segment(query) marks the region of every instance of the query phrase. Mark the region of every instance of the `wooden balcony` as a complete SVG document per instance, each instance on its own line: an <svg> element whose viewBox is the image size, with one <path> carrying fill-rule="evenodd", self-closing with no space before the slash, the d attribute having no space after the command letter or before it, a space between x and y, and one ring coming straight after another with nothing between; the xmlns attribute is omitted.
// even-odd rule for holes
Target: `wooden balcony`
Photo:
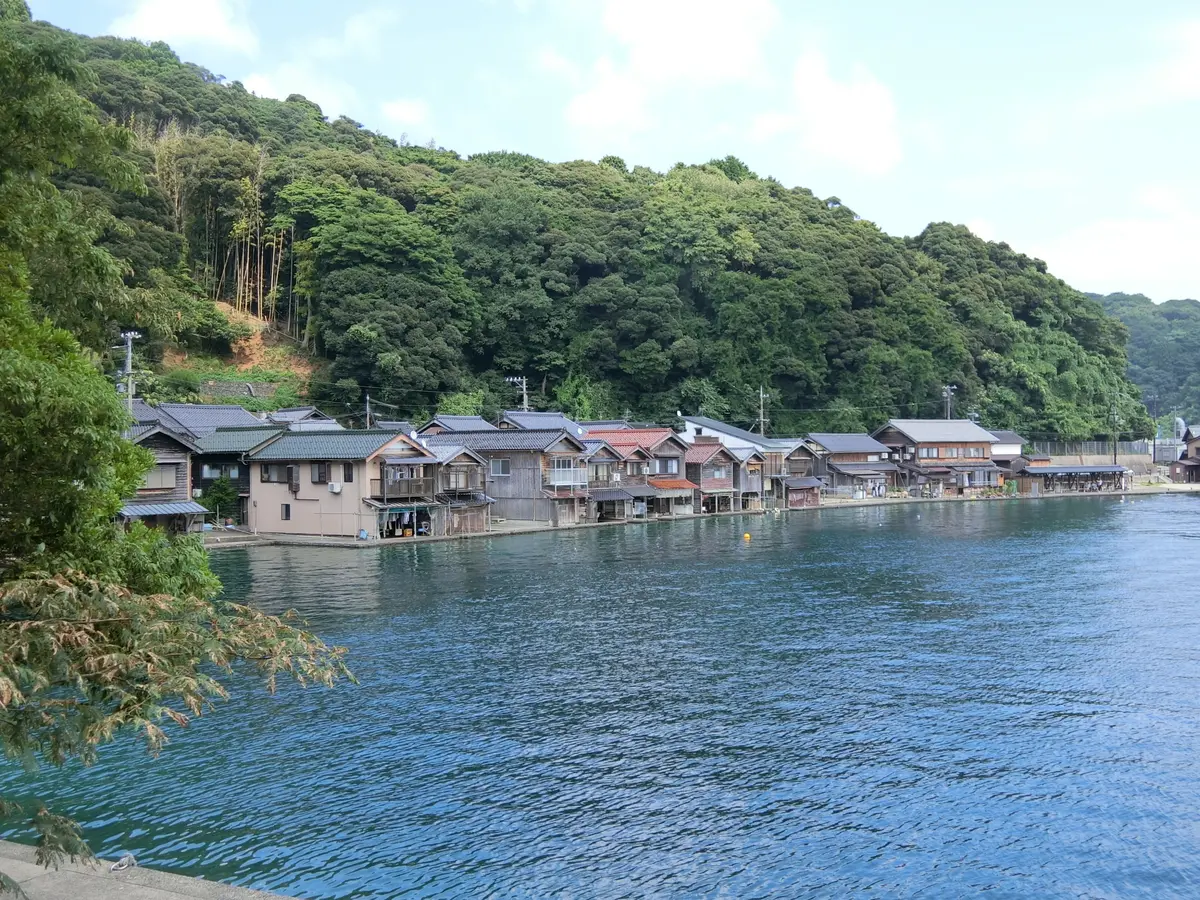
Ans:
<svg viewBox="0 0 1200 900"><path fill-rule="evenodd" d="M387 479L386 482L380 479L371 479L370 489L372 498L403 499L422 497L432 497L435 492L435 478L431 477Z"/></svg>
<svg viewBox="0 0 1200 900"><path fill-rule="evenodd" d="M443 472L440 479L440 493L464 493L481 492L485 490L485 480L482 470L466 471L459 471Z"/></svg>

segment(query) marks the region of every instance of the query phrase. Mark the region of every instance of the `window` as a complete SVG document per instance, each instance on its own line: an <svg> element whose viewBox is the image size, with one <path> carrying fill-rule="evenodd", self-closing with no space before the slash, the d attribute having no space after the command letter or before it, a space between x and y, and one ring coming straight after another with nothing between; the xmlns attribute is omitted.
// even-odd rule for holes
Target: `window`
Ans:
<svg viewBox="0 0 1200 900"><path fill-rule="evenodd" d="M281 504L281 520L288 521L291 519L291 506L288 502Z"/></svg>
<svg viewBox="0 0 1200 900"><path fill-rule="evenodd" d="M143 484L144 489L156 490L173 489L176 485L176 465L157 465L146 474Z"/></svg>
<svg viewBox="0 0 1200 900"><path fill-rule="evenodd" d="M918 458L926 459L935 458L937 457L937 447L918 447Z"/></svg>
<svg viewBox="0 0 1200 900"><path fill-rule="evenodd" d="M264 464L260 466L261 472L261 481L265 483L285 483L288 481L287 474L288 467L282 464Z"/></svg>
<svg viewBox="0 0 1200 900"><path fill-rule="evenodd" d="M325 462L315 462L311 464L311 482L314 484L323 484L328 483L330 466Z"/></svg>
<svg viewBox="0 0 1200 900"><path fill-rule="evenodd" d="M679 468L679 462L678 458L659 458L651 461L650 466L650 474L664 475L665 474L678 474Z"/></svg>
<svg viewBox="0 0 1200 900"><path fill-rule="evenodd" d="M969 458L984 458L985 452L983 447L969 447L965 449L965 456Z"/></svg>
<svg viewBox="0 0 1200 900"><path fill-rule="evenodd" d="M202 479L216 479L220 477L220 467L207 464L201 466L201 475Z"/></svg>
<svg viewBox="0 0 1200 900"><path fill-rule="evenodd" d="M589 482L606 482L611 480L612 465L606 461L602 463L591 463L588 468L589 472L588 477Z"/></svg>
<svg viewBox="0 0 1200 900"><path fill-rule="evenodd" d="M493 477L506 477L511 475L511 461L507 458L495 458L490 461L490 472Z"/></svg>
<svg viewBox="0 0 1200 900"><path fill-rule="evenodd" d="M201 478L207 480L214 480L225 476L231 480L237 480L240 473L239 466L235 464L218 465L204 464L201 468Z"/></svg>
<svg viewBox="0 0 1200 900"><path fill-rule="evenodd" d="M946 458L958 458L959 454L959 448L955 447L949 447L945 448L942 448L942 456Z"/></svg>
<svg viewBox="0 0 1200 900"><path fill-rule="evenodd" d="M568 472L573 470L576 466L576 460L568 458L557 457L552 460L552 467L555 471L562 472Z"/></svg>
<svg viewBox="0 0 1200 900"><path fill-rule="evenodd" d="M231 480L238 480L240 473L239 465L233 464L234 465L222 466L223 474Z"/></svg>
<svg viewBox="0 0 1200 900"><path fill-rule="evenodd" d="M342 464L342 468L343 482L348 483L352 483L354 479L354 463L347 462Z"/></svg>
<svg viewBox="0 0 1200 900"><path fill-rule="evenodd" d="M628 475L633 476L641 476L647 474L647 463L640 461L628 461L626 464L626 470Z"/></svg>
<svg viewBox="0 0 1200 900"><path fill-rule="evenodd" d="M711 478L716 479L725 479L729 477L729 473L727 467L723 464L713 467Z"/></svg>

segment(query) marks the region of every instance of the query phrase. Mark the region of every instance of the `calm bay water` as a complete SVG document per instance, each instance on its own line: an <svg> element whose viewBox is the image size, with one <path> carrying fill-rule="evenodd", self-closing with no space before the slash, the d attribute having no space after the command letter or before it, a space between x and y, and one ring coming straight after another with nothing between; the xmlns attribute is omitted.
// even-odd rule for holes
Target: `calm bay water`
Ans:
<svg viewBox="0 0 1200 900"><path fill-rule="evenodd" d="M295 606L327 640L348 645L360 686L264 694L250 678L233 678L234 699L175 738L157 761L128 745L107 748L98 767L46 774L39 796L85 822L94 847L108 856L131 850L142 864L312 898L525 896L946 897L988 889L1002 897L1193 897L1200 893L1200 509L1200 497L1161 497L1129 503L1093 498L1000 504L930 504L603 529L358 552L294 548L227 551L213 557L229 595L275 611ZM29 794L31 782L9 767L0 791Z"/></svg>

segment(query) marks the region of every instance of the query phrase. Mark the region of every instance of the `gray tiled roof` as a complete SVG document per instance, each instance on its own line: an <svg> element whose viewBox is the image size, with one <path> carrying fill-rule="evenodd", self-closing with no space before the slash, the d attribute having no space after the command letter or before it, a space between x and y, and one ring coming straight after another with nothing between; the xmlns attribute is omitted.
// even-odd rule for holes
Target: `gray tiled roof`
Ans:
<svg viewBox="0 0 1200 900"><path fill-rule="evenodd" d="M785 486L792 489L817 488L823 487L822 482L817 478L810 476L793 476L782 480Z"/></svg>
<svg viewBox="0 0 1200 900"><path fill-rule="evenodd" d="M250 426L262 424L262 420L240 406L229 404L197 404L163 403L157 409L169 415L188 433L194 436L203 436L221 427Z"/></svg>
<svg viewBox="0 0 1200 900"><path fill-rule="evenodd" d="M991 433L999 442L1005 444L1015 444L1024 445L1027 440L1014 431L1004 430L991 431Z"/></svg>
<svg viewBox="0 0 1200 900"><path fill-rule="evenodd" d="M279 434L284 430L282 424L277 426L257 427L220 428L199 439L197 444L202 453L238 453L245 452L261 444L273 436Z"/></svg>
<svg viewBox="0 0 1200 900"><path fill-rule="evenodd" d="M272 442L250 454L250 460L356 460L365 459L393 440L397 434L376 430L366 430L358 431L344 430L340 431L317 431L287 432Z"/></svg>
<svg viewBox="0 0 1200 900"><path fill-rule="evenodd" d="M429 454L440 463L445 464L464 453L482 464L485 461L473 451L460 444L432 445L428 447Z"/></svg>
<svg viewBox="0 0 1200 900"><path fill-rule="evenodd" d="M502 416L508 422L522 429L560 429L580 438L587 431L582 426L566 417L560 412L541 412L505 411Z"/></svg>
<svg viewBox="0 0 1200 900"><path fill-rule="evenodd" d="M808 439L818 444L830 453L888 453L891 449L864 433L809 433Z"/></svg>
<svg viewBox="0 0 1200 900"><path fill-rule="evenodd" d="M149 425L160 424L176 432L181 432L185 430L181 424L167 412L160 407L152 406L140 398L134 398L132 402L132 410L134 421L141 425Z"/></svg>
<svg viewBox="0 0 1200 900"><path fill-rule="evenodd" d="M313 419L328 420L329 417L312 406L302 406L280 409L268 413L268 417L271 421L288 424Z"/></svg>
<svg viewBox="0 0 1200 900"><path fill-rule="evenodd" d="M556 429L492 429L487 431L457 431L434 435L425 435L421 438L428 446L457 444L476 451L543 451L564 439L571 441L578 445L581 452L585 449L579 439L562 430Z"/></svg>
<svg viewBox="0 0 1200 900"><path fill-rule="evenodd" d="M877 434L890 427L900 432L916 443L943 442L972 443L998 443L993 435L970 420L938 419L909 420L901 419L892 419L874 433Z"/></svg>
<svg viewBox="0 0 1200 900"><path fill-rule="evenodd" d="M412 423L406 420L397 420L375 419L372 427L382 430L392 431L407 434L411 434L414 429Z"/></svg>
<svg viewBox="0 0 1200 900"><path fill-rule="evenodd" d="M425 427L436 424L447 430L454 431L475 431L498 430L495 426L488 422L480 416L454 415L440 415L434 417Z"/></svg>

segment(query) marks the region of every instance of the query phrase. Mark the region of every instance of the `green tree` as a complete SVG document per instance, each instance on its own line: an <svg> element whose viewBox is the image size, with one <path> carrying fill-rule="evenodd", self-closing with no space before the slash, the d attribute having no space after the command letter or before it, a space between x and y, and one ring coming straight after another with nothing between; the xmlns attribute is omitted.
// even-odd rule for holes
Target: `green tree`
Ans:
<svg viewBox="0 0 1200 900"><path fill-rule="evenodd" d="M129 421L111 386L73 337L44 318L69 321L85 335L102 334L112 309L89 301L123 297L120 267L92 239L92 231L67 220L78 208L55 187L55 178L72 169L127 184L130 173L118 160L129 139L117 129L99 125L75 89L85 80L73 56L74 44L44 31L0 21L0 138L0 209L0 469L22 477L0 479L0 742L7 757L30 766L94 760L101 743L139 733L153 752L166 742L165 722L185 725L226 694L215 676L242 662L258 667L272 690L279 675L326 685L345 673L341 652L282 619L216 599L217 585L198 539L172 539L137 524L126 532L114 523L122 498L132 495L152 460L121 435ZM37 804L27 808L0 798L0 817L26 819L38 838L38 858L43 864L90 855L77 825ZM14 881L0 875L0 887L20 892ZM50 253L59 254L59 266L43 266Z"/></svg>

